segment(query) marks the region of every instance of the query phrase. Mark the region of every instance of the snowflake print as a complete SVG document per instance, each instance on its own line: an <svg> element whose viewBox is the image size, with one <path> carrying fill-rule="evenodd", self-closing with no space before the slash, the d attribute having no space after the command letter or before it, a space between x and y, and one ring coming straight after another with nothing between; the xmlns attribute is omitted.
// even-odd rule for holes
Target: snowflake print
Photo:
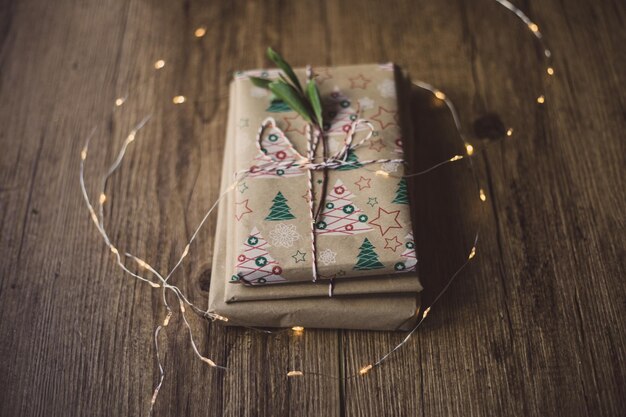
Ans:
<svg viewBox="0 0 626 417"><path fill-rule="evenodd" d="M363 97L358 100L359 105L362 110L372 109L374 106L374 101L368 97Z"/></svg>
<svg viewBox="0 0 626 417"><path fill-rule="evenodd" d="M274 246L287 248L292 247L295 241L299 240L301 236L298 233L294 224L288 225L283 223L279 223L274 229L270 231L269 236Z"/></svg>
<svg viewBox="0 0 626 417"><path fill-rule="evenodd" d="M395 97L396 95L396 87L394 82L390 79L386 79L377 86L381 96L384 97Z"/></svg>
<svg viewBox="0 0 626 417"><path fill-rule="evenodd" d="M332 251L329 247L319 253L319 255L318 259L326 266L337 263L336 262L336 252Z"/></svg>
<svg viewBox="0 0 626 417"><path fill-rule="evenodd" d="M393 172L397 172L399 164L400 163L391 161L389 162L388 162L381 164L381 169L386 172L389 173Z"/></svg>

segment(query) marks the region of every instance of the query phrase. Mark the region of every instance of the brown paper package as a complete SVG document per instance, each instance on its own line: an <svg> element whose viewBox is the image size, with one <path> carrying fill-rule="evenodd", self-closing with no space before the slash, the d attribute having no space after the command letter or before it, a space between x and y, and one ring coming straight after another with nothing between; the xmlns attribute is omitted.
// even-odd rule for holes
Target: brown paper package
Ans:
<svg viewBox="0 0 626 417"><path fill-rule="evenodd" d="M332 298L328 298L328 285L324 282L300 282L252 287L229 283L229 279L235 268L229 261L237 250L234 229L236 225L228 214L234 211L234 198L231 191L224 199L219 208L213 267L208 310L229 318L228 325L238 325L268 327L289 327L297 325L313 328L332 328L386 330L409 329L416 319L419 306L419 293L421 286L416 273L392 274L362 278L358 277L339 281L335 286ZM222 177L222 192L231 185L236 164L235 140L236 108L235 87L231 84L231 105L229 116Z"/></svg>

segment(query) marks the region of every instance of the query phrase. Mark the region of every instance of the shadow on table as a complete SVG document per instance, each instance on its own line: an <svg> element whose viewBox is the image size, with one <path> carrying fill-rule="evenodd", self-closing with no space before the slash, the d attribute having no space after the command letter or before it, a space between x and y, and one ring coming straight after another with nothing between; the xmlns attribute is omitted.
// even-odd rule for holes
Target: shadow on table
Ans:
<svg viewBox="0 0 626 417"><path fill-rule="evenodd" d="M410 178L409 185L419 271L424 289L422 296L422 306L428 306L467 258L479 222L480 210L476 187L467 159L447 164L426 174ZM411 94L410 116L413 126L413 140L405 141L406 158L410 165L409 173L422 171L455 155L465 155L465 148L455 126L451 113L442 101L438 99L429 91L413 86ZM456 278L461 281L466 277L467 269ZM454 296L455 305L463 301L463 297ZM463 282L456 282L451 289L456 293L455 286L463 286ZM445 298L441 301L447 304Z"/></svg>

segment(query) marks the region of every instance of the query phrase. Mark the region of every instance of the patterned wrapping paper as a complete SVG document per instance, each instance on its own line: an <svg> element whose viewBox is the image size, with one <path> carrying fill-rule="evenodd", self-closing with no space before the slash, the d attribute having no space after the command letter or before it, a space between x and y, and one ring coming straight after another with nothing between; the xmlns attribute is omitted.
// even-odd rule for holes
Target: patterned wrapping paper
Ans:
<svg viewBox="0 0 626 417"><path fill-rule="evenodd" d="M289 327L297 325L309 328L332 328L374 330L410 330L419 318L420 300L419 292L421 288L415 272L396 276L393 280L394 293L376 284L379 280L375 278L345 280L335 286L337 295L330 298L326 295L326 285L322 283L304 282L282 285L257 286L253 287L229 284L227 277L232 275L235 265L227 260L232 258L238 249L238 245L234 245L234 231L236 222L225 220L231 218L232 202L218 206L218 220L215 238L213 262L213 272L209 290L208 311L229 318L224 324L230 326ZM226 152L222 172L221 195L232 182L233 162L231 157L234 123L228 123ZM273 292L268 299L259 299L242 302L229 302L228 290L240 295L242 291L258 293ZM417 286L402 284L407 278L414 280ZM233 119L232 104L228 121ZM355 296L341 297L344 292ZM364 290L362 284L368 284L368 288ZM231 87L231 103L234 103ZM234 192L227 195L234 197Z"/></svg>
<svg viewBox="0 0 626 417"><path fill-rule="evenodd" d="M336 281L333 287L333 298L339 298L349 296L375 296L384 297L391 294L417 294L423 289L419 280L417 271L401 274L392 273L373 277L355 277L351 279ZM226 285L224 289L224 302L229 303L247 302L258 300L288 300L310 298L328 298L328 283L321 280L317 282L306 281L277 285L252 286L244 285ZM234 253L238 251L240 246L235 240L232 233L235 229L236 219L230 216L218 218L218 227L227 229L226 238L219 241L219 246L225 245ZM234 170L234 161L236 152L233 134L233 126L229 125L226 139L223 162L225 173L231 174ZM232 192L226 195L220 204L227 214L234 210L234 200L237 194ZM232 276L233 272L229 270L227 277ZM234 268L235 264L229 264L228 268ZM217 258L222 264L225 259ZM232 107L228 116L232 117ZM230 175L226 175L226 179L231 180Z"/></svg>
<svg viewBox="0 0 626 417"><path fill-rule="evenodd" d="M352 165L328 171L327 192L321 217L315 226L319 278L324 279L339 279L415 271L417 261L414 246L406 180L402 178L406 167L401 163L361 165L359 161L402 158L402 126L398 93L405 90L396 87L401 77L392 64L383 64L314 69L324 105L325 128L328 136L329 153L334 154L342 147L350 124L357 119L369 120L375 128L371 139L349 154L347 159ZM312 264L307 172L296 165L290 168L269 173L260 171L249 174L237 187L233 214L235 222L234 237L239 244L234 258L230 260L235 266L231 281L257 284L308 281L312 280ZM276 70L237 73L234 82L233 118L236 146L236 170L244 170L264 162L269 154L282 161L299 160L306 152L305 122L300 116L272 100L267 91L253 86L248 76L276 77ZM255 143L257 132L263 121L270 116L276 120L277 128L266 129L260 142L266 154L259 153ZM322 173L314 171L314 200L321 195ZM361 123L352 143L358 143L367 133L367 126ZM304 70L298 70L297 74L304 79Z"/></svg>

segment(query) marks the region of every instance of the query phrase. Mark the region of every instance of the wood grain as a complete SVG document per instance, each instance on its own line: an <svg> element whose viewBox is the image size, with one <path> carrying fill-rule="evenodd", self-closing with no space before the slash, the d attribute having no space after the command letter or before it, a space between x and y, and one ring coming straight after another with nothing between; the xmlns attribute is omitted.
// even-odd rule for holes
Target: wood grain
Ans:
<svg viewBox="0 0 626 417"><path fill-rule="evenodd" d="M123 275L114 265L89 221L78 187L79 150L93 126L98 126L88 170L91 188L133 124L149 113L153 119L138 138L119 175L110 180L106 221L118 246L154 261L162 271L172 266L203 211L217 196L227 109L227 85L233 70L263 66L265 46L273 45L298 66L308 63L334 65L392 60L445 91L457 105L468 133L475 119L493 112L516 131L511 139L492 142L469 136L478 149L474 164L489 199L479 204L466 165L449 166L419 180L422 199L417 206L420 270L430 295L467 255L474 227L481 226L478 258L438 304L417 336L383 366L365 377L346 381L324 378L285 380L285 371L300 367L335 375L350 373L373 360L404 337L398 333L308 330L302 338L286 333L266 336L244 329L207 327L200 319L192 322L200 349L241 372L213 371L194 359L184 328L171 325L161 339L167 378L154 414L160 416L445 416L449 415L626 416L626 355L625 146L625 30L626 7L622 1L517 1L536 20L554 52L556 75L550 84L541 69L541 59L525 27L492 1L242 1L219 2L130 0L90 2L28 0L0 2L0 281L0 416L77 415L146 415L157 373L151 332L164 315L159 294ZM414 92L418 166L425 167L462 150L448 113L423 92ZM188 263L174 279L198 305L206 305L215 218L211 219ZM112 102L130 92L122 111L112 112ZM205 38L194 39L193 30L202 24L208 28ZM175 107L170 99L179 93L187 96L187 103ZM151 64L163 57L166 67L157 73ZM548 101L541 107L533 101L544 92Z"/></svg>

